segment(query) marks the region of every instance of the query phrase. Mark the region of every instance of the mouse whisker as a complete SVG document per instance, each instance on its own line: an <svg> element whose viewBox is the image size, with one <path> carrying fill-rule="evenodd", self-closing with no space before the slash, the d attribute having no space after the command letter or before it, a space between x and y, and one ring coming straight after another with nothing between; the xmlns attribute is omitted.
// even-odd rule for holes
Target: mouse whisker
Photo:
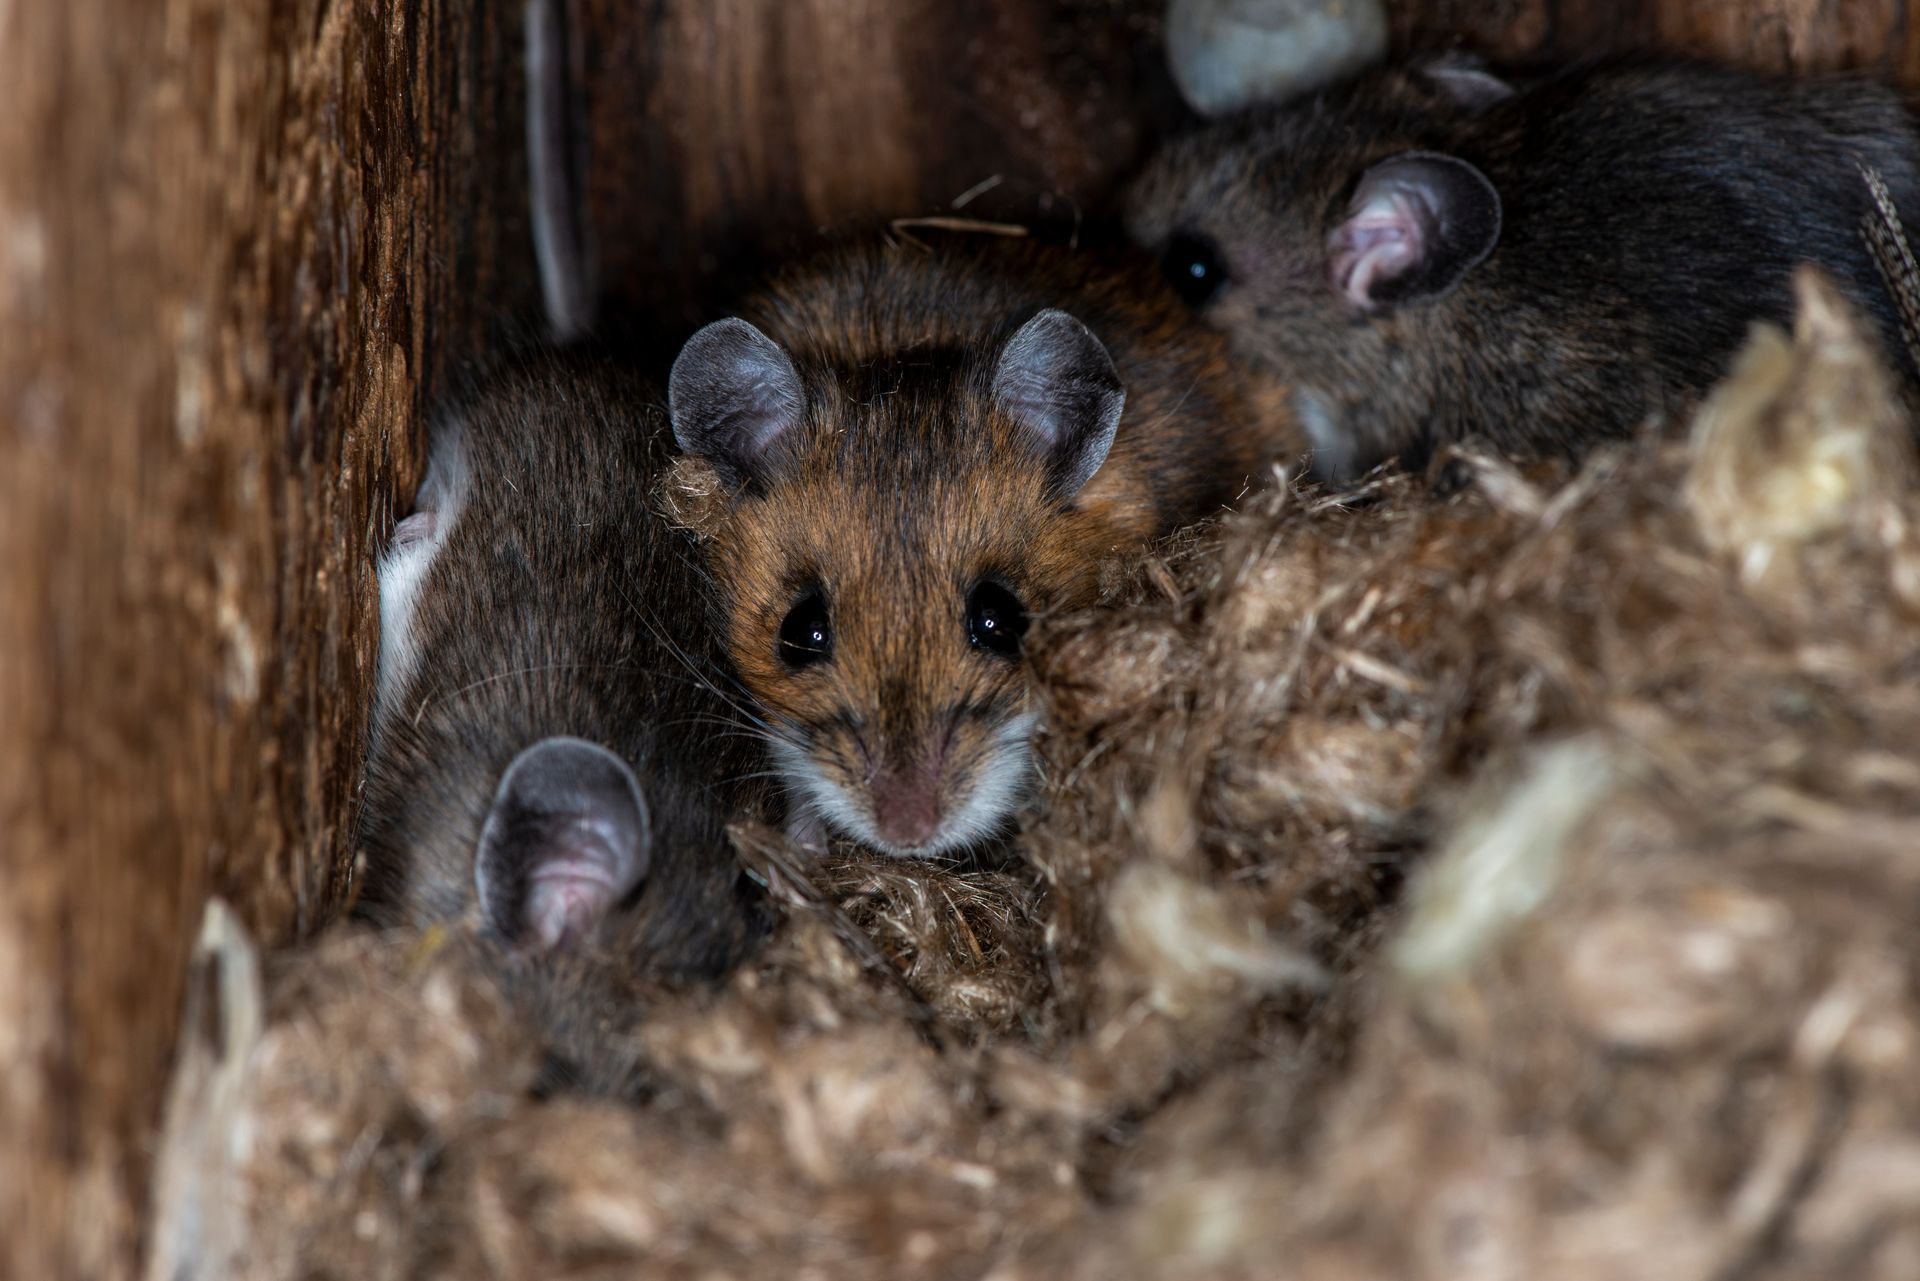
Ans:
<svg viewBox="0 0 1920 1281"><path fill-rule="evenodd" d="M715 727L720 731L713 736L722 740L746 739L769 744L781 741L775 733L751 726L744 726L725 718L702 716L681 719L664 723L662 728L683 728L693 726Z"/></svg>
<svg viewBox="0 0 1920 1281"><path fill-rule="evenodd" d="M501 680L553 671L582 670L620 671L632 664L599 664L568 662L555 662L544 664L536 664L501 671L443 693L437 691L422 700L412 719L413 726L417 727L427 711L438 704L458 697Z"/></svg>
<svg viewBox="0 0 1920 1281"><path fill-rule="evenodd" d="M732 783L755 781L784 781L787 775L777 770L759 770L746 772L729 776L727 782Z"/></svg>
<svg viewBox="0 0 1920 1281"><path fill-rule="evenodd" d="M748 705L714 682L706 673L702 672L694 660L625 589L620 587L621 595L635 615L652 632L655 637L687 670L691 676L710 692L725 702L736 712L761 728L771 731L772 726ZM723 672L732 683L739 683L729 674Z"/></svg>

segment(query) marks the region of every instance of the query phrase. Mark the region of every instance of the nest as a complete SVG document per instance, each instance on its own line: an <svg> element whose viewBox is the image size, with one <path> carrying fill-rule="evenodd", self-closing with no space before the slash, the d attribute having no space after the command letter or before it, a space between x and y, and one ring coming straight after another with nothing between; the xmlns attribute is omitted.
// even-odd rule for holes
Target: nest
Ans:
<svg viewBox="0 0 1920 1281"><path fill-rule="evenodd" d="M1827 283L1807 274L1794 335L1761 330L1681 444L1650 439L1566 468L1523 469L1467 448L1434 478L1380 474L1359 492L1328 494L1286 483L1115 575L1103 607L1036 628L1047 793L999 867L920 865L845 853L807 867L767 830L740 830L741 857L774 888L784 918L768 951L717 990L661 993L627 1034L648 1086L637 1104L551 1094L491 943L461 930L423 937L342 931L256 975L251 950L221 916L211 921L163 1149L155 1275L263 1277L1592 1277L1909 1277L1920 1267L1920 720L1920 536L1908 417L1869 333Z"/></svg>

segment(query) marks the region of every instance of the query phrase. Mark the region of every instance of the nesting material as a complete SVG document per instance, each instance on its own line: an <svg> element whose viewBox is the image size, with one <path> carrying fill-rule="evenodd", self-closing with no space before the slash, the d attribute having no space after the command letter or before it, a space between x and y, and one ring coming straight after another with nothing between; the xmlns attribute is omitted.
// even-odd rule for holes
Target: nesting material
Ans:
<svg viewBox="0 0 1920 1281"><path fill-rule="evenodd" d="M1569 473L1462 453L1463 487L1392 475L1340 496L1284 484L1115 577L1107 605L1032 633L1046 709L1044 793L1006 862L983 868L901 863L848 852L807 865L772 832L743 828L737 844L785 918L766 952L716 991L655 993L628 1035L644 1087L633 1102L548 1094L511 972L484 938L344 935L269 969L261 1028L179 1090L163 1199L232 1265L175 1276L875 1278L1904 1277L1920 1262L1920 583L1910 429L1864 327L1826 283L1807 275L1795 335L1762 333L1683 443L1624 447Z"/></svg>

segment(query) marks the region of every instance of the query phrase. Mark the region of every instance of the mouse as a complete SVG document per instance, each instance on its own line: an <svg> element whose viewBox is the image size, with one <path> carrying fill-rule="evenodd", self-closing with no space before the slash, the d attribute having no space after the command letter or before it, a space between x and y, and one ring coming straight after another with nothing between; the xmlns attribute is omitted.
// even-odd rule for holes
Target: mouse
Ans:
<svg viewBox="0 0 1920 1281"><path fill-rule="evenodd" d="M765 908L731 852L726 825L761 805L761 758L743 698L729 686L716 614L699 606L708 589L696 549L644 502L671 449L660 396L613 359L557 353L526 357L483 379L436 423L413 512L397 523L378 567L381 626L371 744L358 838L364 874L356 912L377 927L471 926L496 954L498 972L579 1079L626 1080L631 1064L590 1062L621 1051L617 1030L639 1016L631 993L639 980L686 984L719 978L748 954L767 928Z"/></svg>
<svg viewBox="0 0 1920 1281"><path fill-rule="evenodd" d="M1894 91L1857 76L1791 80L1703 64L1612 61L1511 76L1464 57L1390 65L1306 98L1244 109L1164 146L1130 185L1124 216L1130 238L1153 254L1199 318L1230 336L1238 356L1287 386L1318 477L1347 480L1388 459L1419 467L1437 448L1473 435L1515 455L1572 455L1655 422L1676 422L1724 373L1752 323L1791 321L1791 271L1803 261L1819 264L1878 322L1891 352L1903 350L1896 305L1863 243L1863 226L1875 207L1862 166L1877 172L1906 223L1920 215L1920 136Z"/></svg>
<svg viewBox="0 0 1920 1281"><path fill-rule="evenodd" d="M1020 654L1034 619L1093 601L1104 566L1179 526L1222 509L1299 445L1280 398L1236 368L1221 337L1195 325L1147 257L965 234L923 241L845 245L778 275L734 314L694 333L674 361L667 390L674 437L684 452L662 499L698 536L718 588L732 664L768 726L771 760L789 795L788 832L810 845L835 832L881 852L906 857L958 856L1004 834L1031 788L1034 706Z"/></svg>

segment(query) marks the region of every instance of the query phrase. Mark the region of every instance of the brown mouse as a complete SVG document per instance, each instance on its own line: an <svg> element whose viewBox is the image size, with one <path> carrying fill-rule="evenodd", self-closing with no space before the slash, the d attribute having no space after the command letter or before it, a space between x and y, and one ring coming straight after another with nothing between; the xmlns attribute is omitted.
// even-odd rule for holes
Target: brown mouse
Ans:
<svg viewBox="0 0 1920 1281"><path fill-rule="evenodd" d="M1320 474L1347 477L1389 456L1417 463L1438 444L1480 434L1517 453L1572 453L1683 409L1721 377L1753 321L1788 322L1793 266L1818 262L1880 322L1892 350L1899 350L1896 307L1861 240L1872 202L1859 165L1876 168L1910 226L1920 214L1920 136L1894 92L1856 77L1788 81L1700 65L1597 65L1507 80L1475 64L1456 61L1389 68L1295 103L1255 108L1166 147L1137 181L1129 200L1128 226L1207 322L1232 336L1237 351L1291 389Z"/></svg>
<svg viewBox="0 0 1920 1281"><path fill-rule="evenodd" d="M360 913L377 924L423 926L469 918L500 951L502 971L559 1053L592 1083L619 1082L629 1064L588 1062L619 1043L607 1029L638 1016L630 993L639 978L685 981L717 976L745 954L763 930L760 904L738 870L724 826L759 803L761 760L740 697L726 686L724 654L712 613L695 606L705 589L694 548L643 501L671 451L658 395L602 360L545 356L487 382L435 428L426 481L380 564L382 639L361 835L365 877Z"/></svg>
<svg viewBox="0 0 1920 1281"><path fill-rule="evenodd" d="M779 277L734 318L711 324L685 344L668 389L675 436L688 454L666 496L702 538L727 617L733 664L770 725L775 765L788 786L793 830L811 838L823 824L894 855L932 855L962 850L1003 830L1030 786L1033 713L1019 650L1031 618L1091 601L1104 564L1177 526L1220 509L1294 442L1276 393L1237 371L1217 336L1194 324L1147 260L973 236L949 244L854 247Z"/></svg>

